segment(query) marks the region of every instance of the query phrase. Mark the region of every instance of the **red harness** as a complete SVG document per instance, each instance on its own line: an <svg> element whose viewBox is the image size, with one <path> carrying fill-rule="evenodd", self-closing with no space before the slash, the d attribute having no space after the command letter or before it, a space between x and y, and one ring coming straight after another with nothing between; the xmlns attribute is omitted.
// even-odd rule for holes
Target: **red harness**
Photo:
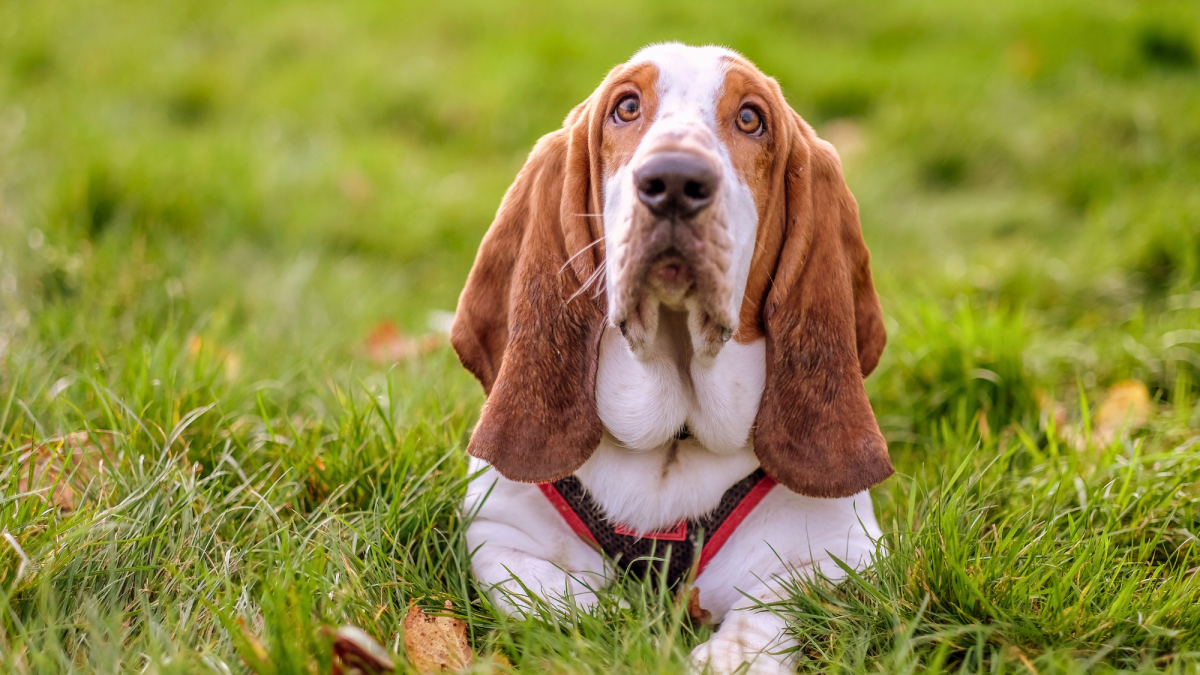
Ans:
<svg viewBox="0 0 1200 675"><path fill-rule="evenodd" d="M741 523L777 483L759 469L725 491L718 506L710 513L696 520L681 520L674 527L658 532L640 534L622 526L609 523L598 506L577 478L572 476L538 486L574 532L613 559L623 568L640 574L666 566L668 585L674 586L686 578L693 579L700 574ZM697 543L700 547L699 556L695 555Z"/></svg>

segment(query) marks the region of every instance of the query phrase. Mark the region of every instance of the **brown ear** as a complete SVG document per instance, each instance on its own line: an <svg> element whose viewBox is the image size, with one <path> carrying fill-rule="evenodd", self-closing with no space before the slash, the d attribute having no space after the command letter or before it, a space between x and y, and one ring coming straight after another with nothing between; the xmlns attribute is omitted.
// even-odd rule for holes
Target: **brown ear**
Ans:
<svg viewBox="0 0 1200 675"><path fill-rule="evenodd" d="M599 343L605 316L603 296L594 299L591 287L583 288L604 255L599 246L587 248L599 238L600 223L586 216L598 201L593 192L588 103L573 110L563 129L541 138L503 199L495 219L482 242L458 305L450 340L464 366L480 380L488 397L468 446L469 454L487 461L509 480L543 482L565 477L583 464L599 444L603 433L595 402L595 381Z"/></svg>
<svg viewBox="0 0 1200 675"><path fill-rule="evenodd" d="M794 116L790 153L783 178L786 194L781 247L773 282L761 312L766 338L766 383L756 421L753 446L766 473L795 492L814 497L847 497L877 484L893 473L885 442L873 414L861 380L875 368L886 340L879 301L874 289L869 268L869 254L863 241L856 203L844 181L839 158L831 145L821 140L799 116Z"/></svg>

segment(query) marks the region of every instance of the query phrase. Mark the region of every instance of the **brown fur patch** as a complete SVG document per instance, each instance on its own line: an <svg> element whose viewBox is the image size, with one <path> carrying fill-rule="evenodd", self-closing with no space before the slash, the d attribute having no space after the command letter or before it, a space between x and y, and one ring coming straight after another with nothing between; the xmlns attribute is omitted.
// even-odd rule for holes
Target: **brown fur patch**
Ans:
<svg viewBox="0 0 1200 675"><path fill-rule="evenodd" d="M450 340L465 367L478 378L489 396L468 446L469 454L485 460L510 480L545 483L571 474L592 454L604 432L595 408L595 380L599 343L605 321L605 298L591 291L604 259L603 222L596 216L602 207L603 151L604 129L613 105L628 87L654 82L653 68L618 66L590 97L570 112L561 129L541 138L504 198L493 223L482 242L459 303ZM650 106L654 105L653 86L648 86Z"/></svg>
<svg viewBox="0 0 1200 675"><path fill-rule="evenodd" d="M586 292L570 299L582 282L569 265L564 268L568 250L560 212L581 199L568 199L563 190L562 167L567 160L567 134L559 131L539 141L522 172L505 197L493 225L485 237L459 304L451 340L464 365L480 380L489 396L468 446L469 453L487 461L509 479L532 482L551 480L568 475L587 459L601 440L602 429L595 406L595 372L604 313L602 303Z"/></svg>
<svg viewBox="0 0 1200 675"><path fill-rule="evenodd" d="M624 68L614 80L607 98L607 109L600 146L600 155L605 177L611 175L631 158L657 112L658 102L658 93L655 86L658 76L658 68L649 62L620 68ZM629 94L637 95L641 103L638 119L624 124L613 121L611 111L619 101Z"/></svg>
<svg viewBox="0 0 1200 675"><path fill-rule="evenodd" d="M845 497L867 489L893 474L884 438L880 432L861 381L876 365L886 339L880 307L869 272L869 254L862 238L856 202L844 182L837 153L792 112L790 147L783 178L783 218L760 224L760 241L779 242L777 258L760 314L766 339L767 378L755 425L753 442L762 466L772 477L796 492L815 497Z"/></svg>

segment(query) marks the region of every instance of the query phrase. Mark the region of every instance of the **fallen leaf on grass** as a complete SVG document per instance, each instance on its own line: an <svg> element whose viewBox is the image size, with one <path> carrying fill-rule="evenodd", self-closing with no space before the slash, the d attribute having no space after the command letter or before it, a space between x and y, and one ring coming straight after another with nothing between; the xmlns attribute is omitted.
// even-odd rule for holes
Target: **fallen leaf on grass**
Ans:
<svg viewBox="0 0 1200 675"><path fill-rule="evenodd" d="M74 511L85 485L102 472L103 453L92 441L99 438L103 446L108 437L101 432L76 432L31 448L19 459L17 491L21 493L34 492L46 502L52 504L64 512Z"/></svg>
<svg viewBox="0 0 1200 675"><path fill-rule="evenodd" d="M404 335L392 322L384 321L376 325L368 335L365 342L368 359L377 364L384 365L431 353L444 344L445 336L439 333L429 333L419 338Z"/></svg>
<svg viewBox="0 0 1200 675"><path fill-rule="evenodd" d="M1118 383L1109 388L1105 398L1095 413L1093 429L1093 442L1099 446L1108 446L1116 440L1119 433L1131 431L1142 427L1148 422L1152 409L1148 387L1142 382L1130 380Z"/></svg>
<svg viewBox="0 0 1200 675"><path fill-rule="evenodd" d="M361 629L351 626L343 626L336 631L333 646L332 675L375 675L394 672L395 668L388 652L371 636Z"/></svg>
<svg viewBox="0 0 1200 675"><path fill-rule="evenodd" d="M411 605L404 620L404 642L407 655L416 670L422 673L435 673L450 670L462 670L472 663L472 655L466 636L467 623L453 616L428 616L417 606ZM454 607L448 600L444 605L448 611Z"/></svg>
<svg viewBox="0 0 1200 675"><path fill-rule="evenodd" d="M394 672L395 668L389 653L369 634L355 626L343 626L334 631L330 626L322 626L318 632L327 639L332 638L331 669L327 675L381 675ZM257 675L265 675L279 672L279 666L271 661L271 657L261 639L251 631L242 617L237 617L237 623L240 628L239 651L248 668ZM317 664L310 653L304 670L311 673L317 673Z"/></svg>
<svg viewBox="0 0 1200 675"><path fill-rule="evenodd" d="M1066 408L1047 397L1038 401L1043 420L1042 429L1047 428L1051 418L1062 437L1077 451L1085 451L1090 441L1094 447L1107 448L1120 437L1128 437L1131 432L1146 425L1153 411L1153 407L1148 389L1141 381L1130 380L1111 385L1093 415L1090 440L1085 432L1082 423L1066 423Z"/></svg>

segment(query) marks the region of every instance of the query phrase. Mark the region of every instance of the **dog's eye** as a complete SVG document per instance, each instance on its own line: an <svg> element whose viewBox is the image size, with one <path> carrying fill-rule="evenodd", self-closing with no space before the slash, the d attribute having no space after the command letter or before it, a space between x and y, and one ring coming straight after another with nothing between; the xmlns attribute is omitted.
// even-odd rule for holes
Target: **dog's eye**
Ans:
<svg viewBox="0 0 1200 675"><path fill-rule="evenodd" d="M745 106L739 112L737 118L737 125L740 130L747 134L753 135L761 131L763 126L759 113L753 107Z"/></svg>
<svg viewBox="0 0 1200 675"><path fill-rule="evenodd" d="M637 96L627 96L618 103L615 112L618 119L625 122L629 122L634 120L639 116L640 110L640 104Z"/></svg>

